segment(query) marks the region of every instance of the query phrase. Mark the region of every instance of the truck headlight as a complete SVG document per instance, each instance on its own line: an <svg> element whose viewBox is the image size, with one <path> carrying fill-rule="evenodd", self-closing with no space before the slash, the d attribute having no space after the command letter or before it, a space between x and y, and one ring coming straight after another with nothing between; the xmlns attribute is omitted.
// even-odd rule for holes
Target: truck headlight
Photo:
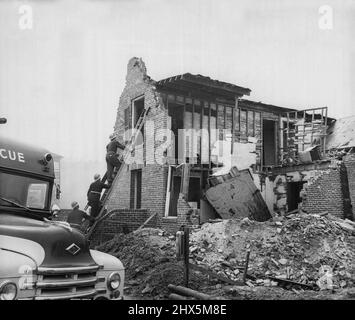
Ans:
<svg viewBox="0 0 355 320"><path fill-rule="evenodd" d="M1 284L0 285L0 300L15 300L17 296L17 285L11 282L5 282Z"/></svg>
<svg viewBox="0 0 355 320"><path fill-rule="evenodd" d="M114 272L110 274L107 280L107 285L110 290L117 290L119 288L121 280L120 274L116 272Z"/></svg>

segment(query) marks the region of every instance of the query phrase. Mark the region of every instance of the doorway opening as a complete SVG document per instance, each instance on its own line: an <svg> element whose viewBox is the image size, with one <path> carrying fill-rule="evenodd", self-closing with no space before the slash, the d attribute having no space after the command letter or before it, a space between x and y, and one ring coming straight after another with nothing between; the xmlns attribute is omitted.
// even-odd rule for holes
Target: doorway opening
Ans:
<svg viewBox="0 0 355 320"><path fill-rule="evenodd" d="M166 216L171 217L176 217L178 214L177 209L178 201L180 194L184 188L182 185L183 181L181 176L174 175L173 170L171 173L170 185L168 181L167 197L168 197L166 207L167 213L166 211ZM186 201L195 209L200 209L200 201L202 196L201 187L201 177L190 177L188 184L188 189Z"/></svg>
<svg viewBox="0 0 355 320"><path fill-rule="evenodd" d="M303 185L307 182L303 181L299 181L301 182L288 182L287 185L287 198L288 210L289 212L293 210L298 209L298 205L302 202L302 198L300 197L300 193L303 188Z"/></svg>
<svg viewBox="0 0 355 320"><path fill-rule="evenodd" d="M265 120L264 118L263 123L263 166L272 166L276 164L276 122L272 120Z"/></svg>
<svg viewBox="0 0 355 320"><path fill-rule="evenodd" d="M142 172L141 168L136 170L131 170L131 176L130 197L130 208L133 209L141 209L142 188Z"/></svg>

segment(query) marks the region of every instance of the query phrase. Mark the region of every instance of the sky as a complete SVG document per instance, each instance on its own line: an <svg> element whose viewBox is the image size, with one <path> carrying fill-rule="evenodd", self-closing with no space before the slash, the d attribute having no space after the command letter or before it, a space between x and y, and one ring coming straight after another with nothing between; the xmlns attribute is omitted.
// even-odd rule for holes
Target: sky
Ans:
<svg viewBox="0 0 355 320"><path fill-rule="evenodd" d="M328 106L330 116L337 118L355 115L355 67L355 1L349 0L241 0L237 1L227 0L50 0L20 1L0 0L0 117L8 118L8 123L0 126L0 135L10 136L34 144L43 146L63 157L63 168L66 202L75 197L84 202L84 195L94 173L105 171L105 146L113 129L119 98L125 84L127 62L132 56L140 57L145 61L149 75L156 80L187 72L209 76L213 78L250 88L252 92L249 99L286 107L301 108ZM326 4L332 11L332 26L328 29L319 24L324 15L318 11ZM33 19L32 28L22 29L23 6L31 6Z"/></svg>

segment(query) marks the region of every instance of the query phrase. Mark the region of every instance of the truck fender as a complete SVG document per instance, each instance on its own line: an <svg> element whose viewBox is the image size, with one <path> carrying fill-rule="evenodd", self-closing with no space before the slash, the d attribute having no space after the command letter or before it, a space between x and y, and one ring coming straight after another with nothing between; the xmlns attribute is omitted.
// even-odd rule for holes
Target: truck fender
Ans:
<svg viewBox="0 0 355 320"><path fill-rule="evenodd" d="M103 266L104 266L105 270L110 271L108 270L113 271L124 270L124 268L122 262L117 258L109 254L105 253L95 250L90 250L91 255L93 259L98 265Z"/></svg>
<svg viewBox="0 0 355 320"><path fill-rule="evenodd" d="M1 263L0 274L0 280L5 279L15 278L19 279L24 277L28 277L32 276L32 270L36 270L37 266L34 261L30 258L19 253L0 249L0 259Z"/></svg>
<svg viewBox="0 0 355 320"><path fill-rule="evenodd" d="M33 261L37 266L41 265L45 257L45 252L43 247L36 242L27 239L15 237L10 236L0 235L0 249L9 251L14 252L27 257L33 260Z"/></svg>

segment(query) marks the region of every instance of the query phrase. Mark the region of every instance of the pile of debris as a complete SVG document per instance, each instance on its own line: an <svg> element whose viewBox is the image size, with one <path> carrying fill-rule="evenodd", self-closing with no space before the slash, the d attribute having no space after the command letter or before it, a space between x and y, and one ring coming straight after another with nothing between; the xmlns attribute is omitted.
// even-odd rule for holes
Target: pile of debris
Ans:
<svg viewBox="0 0 355 320"><path fill-rule="evenodd" d="M111 240L95 248L108 253L117 257L121 260L126 270L125 286L126 286L125 294L141 299L158 299L167 298L169 293L168 286L170 284L180 285L183 281L183 268L182 264L177 262L175 251L175 236L166 234L163 230L150 228L145 228L138 231L127 234L118 234ZM200 280L196 275L192 279L192 287L197 288Z"/></svg>
<svg viewBox="0 0 355 320"><path fill-rule="evenodd" d="M249 279L247 283L250 287L259 286L277 286L281 284L287 287L304 289L306 288L335 289L353 286L355 281L354 255L355 237L355 226L353 222L330 217L325 217L317 215L297 214L286 218L260 223L246 218L240 221L233 219L212 223L205 224L191 235L191 251L196 264L207 267L222 275L234 280L240 279L247 252L250 251L250 258L248 270Z"/></svg>
<svg viewBox="0 0 355 320"><path fill-rule="evenodd" d="M199 268L191 270L189 287L210 295L235 299L296 299L304 296L310 299L324 298L325 293L334 298L334 290L338 293L353 289L355 281L354 255L355 241L355 223L328 216L312 215L301 213L282 218L278 218L265 222L250 221L247 217L241 220L233 219L214 221L192 230L190 236L190 262ZM168 284L184 285L184 273L183 262L176 259L175 235L170 235L159 229L146 228L129 234L119 234L110 241L96 248L118 257L126 267L125 294L136 299L165 299L169 296ZM247 252L250 251L246 285L242 284ZM236 281L234 285L222 279ZM311 289L331 289L333 290L315 291Z"/></svg>

